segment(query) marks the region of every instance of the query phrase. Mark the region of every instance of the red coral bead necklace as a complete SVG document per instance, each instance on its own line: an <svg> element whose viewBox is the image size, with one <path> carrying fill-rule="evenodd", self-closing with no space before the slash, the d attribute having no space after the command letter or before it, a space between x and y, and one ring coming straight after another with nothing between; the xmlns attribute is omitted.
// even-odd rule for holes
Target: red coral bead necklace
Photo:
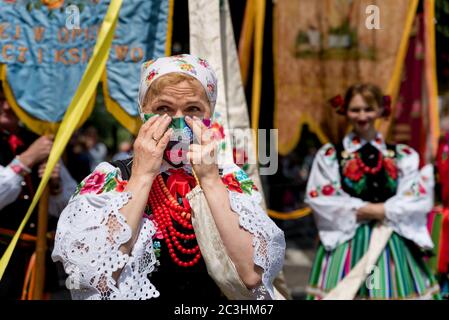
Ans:
<svg viewBox="0 0 449 320"><path fill-rule="evenodd" d="M182 245L179 240L191 241L196 243L196 237L194 233L181 232L177 230L173 222L175 222L187 231L193 231L191 219L191 208L186 208L178 203L176 199L172 195L165 184L161 175L158 175L152 186L148 200L155 218L156 223L162 232L164 240L165 241L171 258L173 262L182 267L192 267L198 263L201 257L201 253L197 244L192 248L187 248ZM185 255L195 255L187 261L182 261L177 255L176 250Z"/></svg>
<svg viewBox="0 0 449 320"><path fill-rule="evenodd" d="M383 161L383 157L382 152L379 151L378 160L378 161L375 167L371 167L365 164L358 153L355 153L355 158L359 167L361 168L364 173L369 174L375 175L376 174L382 169Z"/></svg>

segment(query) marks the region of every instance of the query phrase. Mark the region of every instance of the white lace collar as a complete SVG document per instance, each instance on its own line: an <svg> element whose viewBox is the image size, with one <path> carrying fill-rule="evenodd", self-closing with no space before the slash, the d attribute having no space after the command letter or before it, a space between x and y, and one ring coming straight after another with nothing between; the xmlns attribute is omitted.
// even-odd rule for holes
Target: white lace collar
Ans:
<svg viewBox="0 0 449 320"><path fill-rule="evenodd" d="M378 131L374 140L369 141L365 140L359 137L353 132L352 132L350 133L344 137L343 142L343 146L346 151L350 153L356 152L366 144L369 143L380 151L383 152L387 150L387 147L384 140L382 136Z"/></svg>

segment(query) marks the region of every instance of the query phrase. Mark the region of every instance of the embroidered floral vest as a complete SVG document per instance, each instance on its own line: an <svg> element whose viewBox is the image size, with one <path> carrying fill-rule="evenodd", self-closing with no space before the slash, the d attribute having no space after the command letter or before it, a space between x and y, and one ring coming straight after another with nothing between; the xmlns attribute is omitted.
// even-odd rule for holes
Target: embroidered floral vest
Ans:
<svg viewBox="0 0 449 320"><path fill-rule="evenodd" d="M341 142L336 147L337 157L341 179L341 185L344 191L350 195L373 203L380 203L385 201L396 194L397 187L398 171L396 163L396 145L391 145L387 144L387 152L383 156L382 167L380 171L375 174L365 173L358 163L355 157L357 152L364 164L370 167L374 167L378 164L380 153L378 149L369 143L367 143L356 152L350 153L345 150Z"/></svg>

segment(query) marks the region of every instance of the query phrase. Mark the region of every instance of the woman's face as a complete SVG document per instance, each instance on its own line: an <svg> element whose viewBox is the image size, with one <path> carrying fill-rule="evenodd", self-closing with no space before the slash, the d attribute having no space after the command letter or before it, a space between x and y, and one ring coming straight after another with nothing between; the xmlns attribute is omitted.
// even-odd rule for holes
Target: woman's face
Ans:
<svg viewBox="0 0 449 320"><path fill-rule="evenodd" d="M351 100L348 106L347 116L354 129L356 133L362 134L374 129L375 120L380 117L380 108L377 106L371 106L367 104L361 94L356 94Z"/></svg>
<svg viewBox="0 0 449 320"><path fill-rule="evenodd" d="M0 129L9 130L7 131L14 132L17 128L19 123L19 119L18 118L14 112L11 107L7 102L5 97L4 96L3 92L0 91Z"/></svg>
<svg viewBox="0 0 449 320"><path fill-rule="evenodd" d="M142 109L143 113L167 114L171 117L194 116L201 118L211 118L211 109L204 90L201 84L196 80L189 81L185 80L177 84L165 86L157 96L149 97L150 99Z"/></svg>

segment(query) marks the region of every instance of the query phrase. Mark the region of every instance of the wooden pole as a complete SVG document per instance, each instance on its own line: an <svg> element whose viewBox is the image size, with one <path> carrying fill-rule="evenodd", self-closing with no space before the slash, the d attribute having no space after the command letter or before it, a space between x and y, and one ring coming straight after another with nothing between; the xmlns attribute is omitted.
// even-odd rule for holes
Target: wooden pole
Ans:
<svg viewBox="0 0 449 320"><path fill-rule="evenodd" d="M38 217L38 225L36 245L36 258L35 279L35 284L33 296L33 300L41 300L43 299L45 280L46 267L45 264L46 260L47 242L48 216L49 185L47 185L44 190L42 194L41 198L39 202Z"/></svg>

